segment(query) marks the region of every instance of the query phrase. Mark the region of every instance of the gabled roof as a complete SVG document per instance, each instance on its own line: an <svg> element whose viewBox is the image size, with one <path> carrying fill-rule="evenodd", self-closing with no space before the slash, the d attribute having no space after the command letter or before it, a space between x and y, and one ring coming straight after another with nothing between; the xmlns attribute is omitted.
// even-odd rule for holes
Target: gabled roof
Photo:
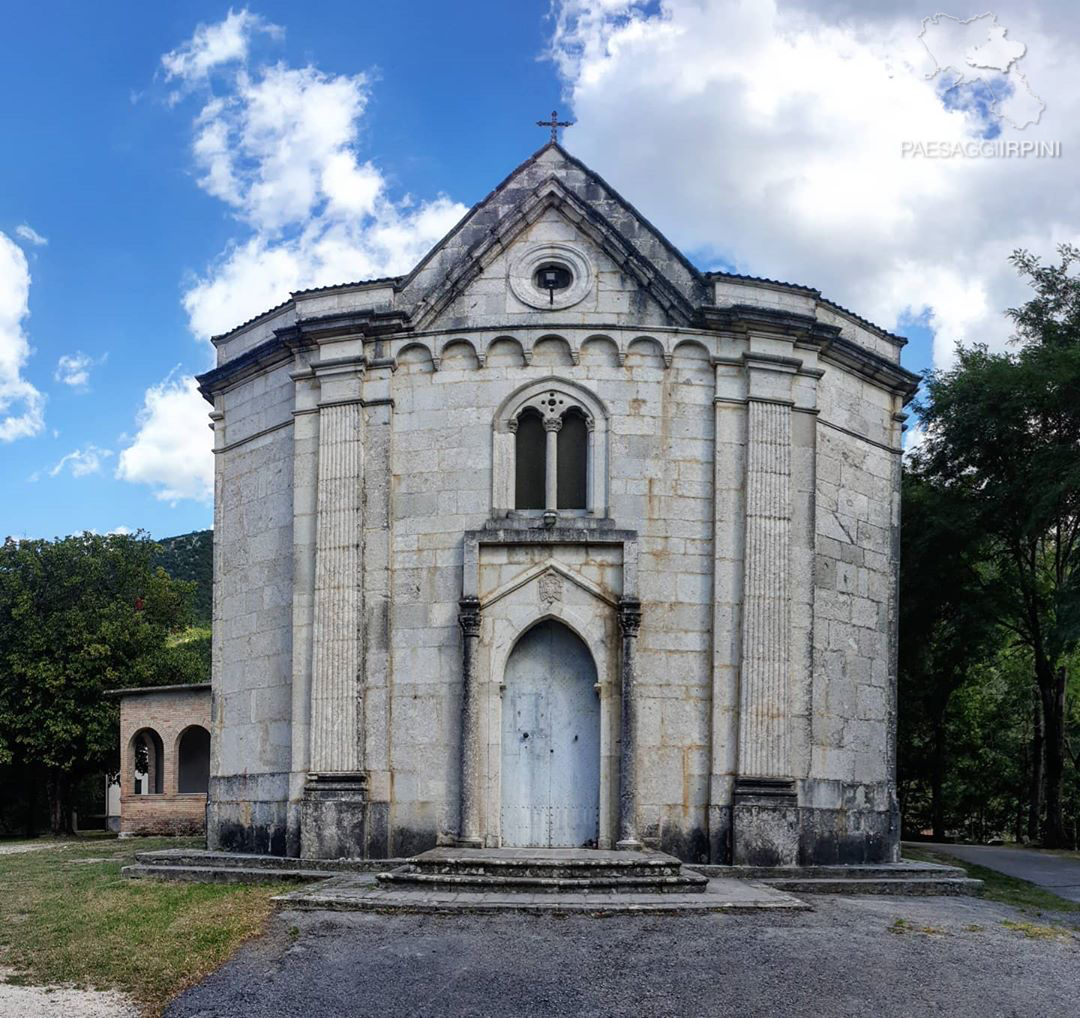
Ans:
<svg viewBox="0 0 1080 1018"><path fill-rule="evenodd" d="M602 178L555 142L549 142L526 160L469 211L399 284L399 308L411 310L414 326L444 304L481 268L485 254L503 245L547 207L558 207L648 290L675 319L689 320L693 308L707 298L705 278L690 261Z"/></svg>

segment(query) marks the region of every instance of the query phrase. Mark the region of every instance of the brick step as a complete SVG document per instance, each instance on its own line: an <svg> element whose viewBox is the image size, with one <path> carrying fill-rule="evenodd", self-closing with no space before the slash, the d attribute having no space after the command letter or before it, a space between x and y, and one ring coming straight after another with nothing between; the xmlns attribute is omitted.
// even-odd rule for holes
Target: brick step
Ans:
<svg viewBox="0 0 1080 1018"><path fill-rule="evenodd" d="M847 879L841 878L770 878L763 881L768 887L794 894L901 895L910 896L933 895L981 895L983 886L983 881L962 877L931 877L921 878L909 877L900 879L876 878Z"/></svg>
<svg viewBox="0 0 1080 1018"><path fill-rule="evenodd" d="M139 863L122 867L121 876L126 879L150 879L181 882L238 883L310 882L324 880L333 875L324 870L301 868L251 868L236 866L206 866L169 864L157 865ZM294 864L299 860L292 860Z"/></svg>
<svg viewBox="0 0 1080 1018"><path fill-rule="evenodd" d="M552 875L512 875L504 873L423 873L410 864L393 871L378 873L379 885L391 888L421 892L508 893L598 894L640 893L659 894L700 893L708 884L707 878L697 874L659 874L639 875L631 873L574 875L567 873Z"/></svg>

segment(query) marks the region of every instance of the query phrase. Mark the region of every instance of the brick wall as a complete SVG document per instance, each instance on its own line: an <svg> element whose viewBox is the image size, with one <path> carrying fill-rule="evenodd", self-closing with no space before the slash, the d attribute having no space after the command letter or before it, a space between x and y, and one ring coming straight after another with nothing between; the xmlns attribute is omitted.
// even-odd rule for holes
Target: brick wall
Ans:
<svg viewBox="0 0 1080 1018"><path fill-rule="evenodd" d="M178 793L180 737L194 725L210 731L210 689L206 684L188 688L167 688L126 693L120 697L121 813L120 830L122 835L147 835L196 836L205 833L205 812L207 797L206 792ZM154 732L161 739L162 773L162 793L135 794L135 737L146 730Z"/></svg>

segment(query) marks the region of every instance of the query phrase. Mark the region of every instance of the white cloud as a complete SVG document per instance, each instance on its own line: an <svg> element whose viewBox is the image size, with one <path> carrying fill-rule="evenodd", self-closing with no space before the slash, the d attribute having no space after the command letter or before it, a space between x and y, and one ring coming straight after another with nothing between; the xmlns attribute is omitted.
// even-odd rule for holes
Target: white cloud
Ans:
<svg viewBox="0 0 1080 1018"><path fill-rule="evenodd" d="M903 455L905 459L918 452L925 442L927 437L926 426L920 421L916 421L912 424L907 426L903 434Z"/></svg>
<svg viewBox="0 0 1080 1018"><path fill-rule="evenodd" d="M99 358L93 358L79 350L74 353L63 355L59 358L53 379L77 390L86 389L89 385L90 369L105 362L106 354Z"/></svg>
<svg viewBox="0 0 1080 1018"><path fill-rule="evenodd" d="M370 94L366 75L331 75L310 66L295 68L282 63L251 68L246 63L247 49L237 41L250 35L233 14L218 26L200 26L194 38L170 55L206 50L205 40L217 32L234 41L213 51L240 55L207 63L207 70L216 69L213 94L206 97L194 121L193 154L201 188L227 205L245 228L204 273L194 279L182 298L193 333L203 338L226 330L284 300L292 290L405 272L466 213L466 207L441 196L420 202L390 196L384 172L358 152L359 125Z"/></svg>
<svg viewBox="0 0 1080 1018"><path fill-rule="evenodd" d="M34 246L44 246L48 244L48 239L39 233L27 224L24 223L15 228L15 234L21 239Z"/></svg>
<svg viewBox="0 0 1080 1018"><path fill-rule="evenodd" d="M23 321L29 314L29 289L31 280L25 253L8 237L0 231L0 443L40 434L44 426L44 395L22 376L22 371L31 353L30 345L23 329Z"/></svg>
<svg viewBox="0 0 1080 1018"><path fill-rule="evenodd" d="M152 486L156 499L172 502L187 498L209 503L213 495L212 434L207 425L208 405L199 393L194 379L190 377L176 378L170 376L161 383L148 389L137 422L138 430L130 444L120 452L115 476L126 481Z"/></svg>
<svg viewBox="0 0 1080 1018"><path fill-rule="evenodd" d="M113 455L112 451L89 444L84 449L77 449L61 458L49 471L50 476L55 477L62 473L66 467L73 476L78 478L100 473L105 460Z"/></svg>
<svg viewBox="0 0 1080 1018"><path fill-rule="evenodd" d="M120 525L106 532L109 535L127 536L136 533L133 529L124 525Z"/></svg>
<svg viewBox="0 0 1080 1018"><path fill-rule="evenodd" d="M976 107L946 109L934 80L926 78L935 68L918 39L922 18L894 5L718 0L662 0L659 7L613 0L563 0L558 3L551 51L572 102L577 125L568 134L567 147L604 175L687 251L743 271L817 286L829 297L892 329L906 317L925 316L935 334L935 361L949 363L955 342L986 341L1001 347L1010 332L1002 310L1023 300L1027 290L1006 260L1020 245L1053 258L1055 245L1080 235L1080 192L1074 185L1073 153L1080 150L1080 98L1071 79L1080 48L1066 33L1044 31L1037 12L995 10L1010 39L1027 47L1017 66L1048 107L1039 125L1019 134L1005 123L1002 138L1062 142L1063 159L986 158L937 160L901 158L903 141L971 140L987 130L987 114Z"/></svg>
<svg viewBox="0 0 1080 1018"><path fill-rule="evenodd" d="M182 45L162 56L161 61L167 80L179 80L188 86L204 81L212 71L224 65L244 62L248 56L253 35L257 32L280 38L284 31L281 27L268 22L245 8L237 12L230 9L223 22L208 25L200 22L191 38Z"/></svg>

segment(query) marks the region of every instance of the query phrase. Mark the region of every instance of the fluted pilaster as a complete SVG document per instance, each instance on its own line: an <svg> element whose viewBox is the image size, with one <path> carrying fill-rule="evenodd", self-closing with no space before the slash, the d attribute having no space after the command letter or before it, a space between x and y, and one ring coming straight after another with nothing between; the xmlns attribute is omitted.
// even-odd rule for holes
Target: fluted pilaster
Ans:
<svg viewBox="0 0 1080 1018"><path fill-rule="evenodd" d="M739 772L757 777L786 777L788 764L788 676L790 664L790 630L789 551L791 518L790 463L791 408L781 403L751 400L748 409L748 424L746 492L746 539L744 585L743 652L740 705Z"/></svg>
<svg viewBox="0 0 1080 1018"><path fill-rule="evenodd" d="M323 406L320 413L317 495L317 530L311 709L311 770L318 774L359 772L363 766L360 749L359 638L360 585L360 483L362 459L360 403Z"/></svg>

